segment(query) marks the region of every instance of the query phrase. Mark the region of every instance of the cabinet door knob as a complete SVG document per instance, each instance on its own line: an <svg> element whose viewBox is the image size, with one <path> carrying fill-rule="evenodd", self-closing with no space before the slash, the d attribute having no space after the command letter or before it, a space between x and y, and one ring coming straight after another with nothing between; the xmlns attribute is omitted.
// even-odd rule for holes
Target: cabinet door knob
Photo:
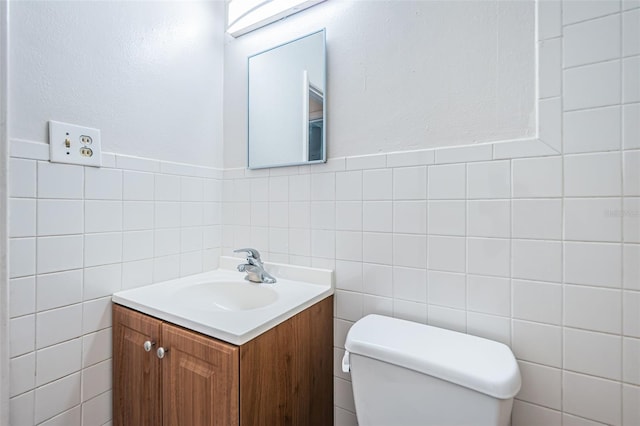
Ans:
<svg viewBox="0 0 640 426"><path fill-rule="evenodd" d="M165 354L169 352L169 349L166 349L162 347L159 347L157 350L156 355L157 353L157 357L161 359L164 358Z"/></svg>
<svg viewBox="0 0 640 426"><path fill-rule="evenodd" d="M156 343L154 341L146 340L143 345L144 349L146 352L150 352L153 346L155 346Z"/></svg>

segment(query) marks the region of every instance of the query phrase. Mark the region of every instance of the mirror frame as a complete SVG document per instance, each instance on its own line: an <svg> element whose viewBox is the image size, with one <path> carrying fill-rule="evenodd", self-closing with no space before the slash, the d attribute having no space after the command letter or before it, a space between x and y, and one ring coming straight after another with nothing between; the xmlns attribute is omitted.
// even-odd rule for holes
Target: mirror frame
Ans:
<svg viewBox="0 0 640 426"><path fill-rule="evenodd" d="M254 170L281 167L285 167L305 165L326 163L327 159L327 140L326 136L327 132L327 59L326 32L326 27L322 29L312 32L248 56L247 61L247 101L246 105L247 117L247 141L246 145L247 153L246 159L247 169ZM323 47L322 51L323 59L323 85L324 89L323 100L323 121L322 144L322 154L321 159L308 161L256 166L251 167L250 160L250 110L249 106L250 98L250 60L254 57L284 46L288 45L305 38L322 32L323 40Z"/></svg>

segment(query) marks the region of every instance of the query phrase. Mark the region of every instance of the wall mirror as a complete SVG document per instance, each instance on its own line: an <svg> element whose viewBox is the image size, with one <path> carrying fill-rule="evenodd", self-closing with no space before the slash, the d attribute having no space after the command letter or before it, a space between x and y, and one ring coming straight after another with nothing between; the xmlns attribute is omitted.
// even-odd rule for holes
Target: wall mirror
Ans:
<svg viewBox="0 0 640 426"><path fill-rule="evenodd" d="M248 58L248 168L255 169L326 162L326 38L324 29L254 55Z"/></svg>

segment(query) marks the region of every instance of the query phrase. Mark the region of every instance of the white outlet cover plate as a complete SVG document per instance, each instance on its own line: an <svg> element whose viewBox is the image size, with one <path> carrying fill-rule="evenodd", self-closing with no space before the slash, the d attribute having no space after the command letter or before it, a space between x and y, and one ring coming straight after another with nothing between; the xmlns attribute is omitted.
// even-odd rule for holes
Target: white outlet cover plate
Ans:
<svg viewBox="0 0 640 426"><path fill-rule="evenodd" d="M56 121L49 121L49 131L50 161L53 162L75 164L99 167L101 166L101 149L100 130ZM86 148L90 149L92 154L89 156L84 155L80 152L87 152ZM91 143L82 143L87 140L88 136L90 139ZM64 142L68 140L68 147Z"/></svg>

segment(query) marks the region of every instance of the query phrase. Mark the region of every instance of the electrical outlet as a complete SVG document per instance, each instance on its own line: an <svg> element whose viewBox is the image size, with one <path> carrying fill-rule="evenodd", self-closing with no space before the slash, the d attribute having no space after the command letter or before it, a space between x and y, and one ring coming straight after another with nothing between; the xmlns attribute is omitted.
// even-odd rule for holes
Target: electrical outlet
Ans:
<svg viewBox="0 0 640 426"><path fill-rule="evenodd" d="M49 121L49 130L50 162L77 164L97 167L101 167L101 151L100 130L71 124L54 121Z"/></svg>

